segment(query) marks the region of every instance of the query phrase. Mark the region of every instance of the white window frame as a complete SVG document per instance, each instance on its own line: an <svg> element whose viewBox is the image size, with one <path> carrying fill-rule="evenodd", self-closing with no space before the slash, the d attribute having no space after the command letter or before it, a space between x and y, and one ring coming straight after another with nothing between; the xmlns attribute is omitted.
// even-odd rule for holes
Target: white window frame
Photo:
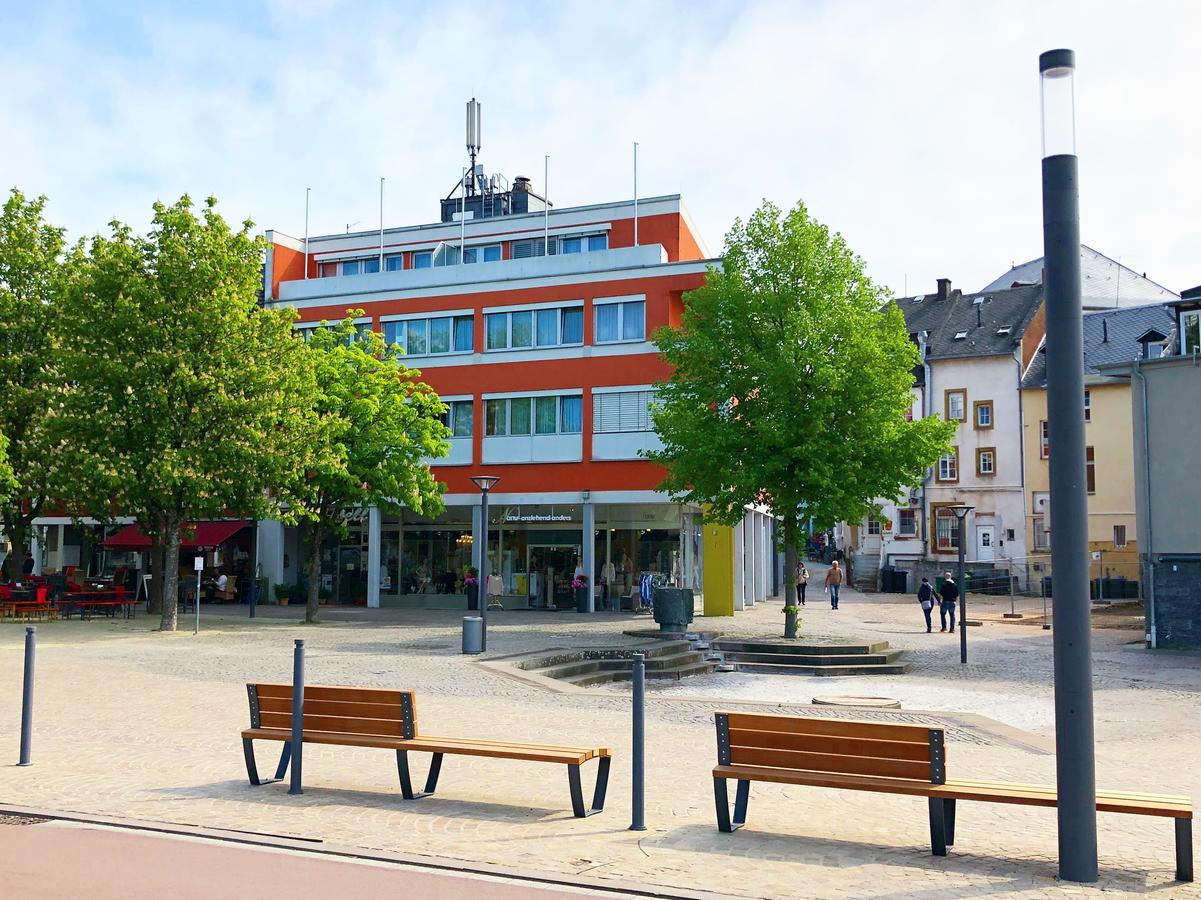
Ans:
<svg viewBox="0 0 1201 900"><path fill-rule="evenodd" d="M629 296L597 298L593 300L594 326L594 345L630 344L645 342L647 338L647 304L645 295L627 295ZM597 336L597 317L600 307L613 305L618 303L618 338L603 340ZM638 338L625 338L625 304L638 303L642 303L642 336Z"/></svg>
<svg viewBox="0 0 1201 900"><path fill-rule="evenodd" d="M1180 339L1180 355L1191 355L1196 350L1201 351L1201 310L1188 310L1181 313L1179 317ZM1198 333L1198 347L1192 348L1188 347L1189 332L1194 327Z"/></svg>
<svg viewBox="0 0 1201 900"><path fill-rule="evenodd" d="M910 508L899 508L897 511L896 533L898 537L917 537L918 531L917 510ZM907 530L903 526L907 513L912 523L912 528Z"/></svg>
<svg viewBox="0 0 1201 900"><path fill-rule="evenodd" d="M1049 459L1050 451L1050 445L1049 424L1048 420L1040 420L1040 459Z"/></svg>
<svg viewBox="0 0 1201 900"><path fill-rule="evenodd" d="M571 310L580 310L582 320L584 301L561 301L512 307L491 307L483 309L484 321L484 353L501 353L515 351L524 352L542 350L551 350L566 347L579 347L584 345L584 322L581 321L581 340L567 343L562 341L564 312ZM537 313L555 309L558 313L556 328L557 341L552 344L539 344L537 340ZM531 344L527 346L514 347L512 337L512 319L513 313L531 313ZM505 315L505 347L488 347L488 318L495 315Z"/></svg>
<svg viewBox="0 0 1201 900"><path fill-rule="evenodd" d="M583 425L582 390L570 390L564 391L550 390L497 395L489 394L484 395L483 435L484 439L515 436L535 438L565 435L583 435ZM525 400L530 402L530 432L513 436L511 429L511 405L513 400ZM554 431L541 432L537 431L537 399L553 398L557 401L555 410L556 424ZM580 401L580 430L563 431L563 406L564 399L576 399ZM504 402L504 432L488 433L488 406L489 402Z"/></svg>
<svg viewBox="0 0 1201 900"><path fill-rule="evenodd" d="M1089 389L1085 389L1084 392L1083 404L1084 414L1084 420L1086 423L1091 422L1091 393Z"/></svg>
<svg viewBox="0 0 1201 900"><path fill-rule="evenodd" d="M628 434L654 432L654 428L650 410L656 403L655 391L652 385L626 386L614 388L601 388L593 389L593 434ZM634 425L646 427L626 427L625 416L621 409L621 400L617 401L619 405L618 416L618 428L602 428L603 416L600 406L605 402L604 397L619 396L632 395L646 395L646 411L642 411L639 400L634 401L640 405Z"/></svg>
<svg viewBox="0 0 1201 900"><path fill-rule="evenodd" d="M1115 524L1113 527L1113 541L1115 549L1126 549L1128 540L1127 535L1127 526L1124 524ZM1119 535L1121 539L1119 540Z"/></svg>
<svg viewBox="0 0 1201 900"><path fill-rule="evenodd" d="M403 346L405 358L424 358L428 357L465 356L474 354L474 309L439 311L435 313L388 315L380 317L380 329L386 334L386 325L402 322L406 324L406 339ZM450 351L433 352L429 349L431 345L432 320L449 318L451 322ZM426 321L426 351L418 354L408 353L408 322ZM472 348L465 350L454 350L455 325L456 319L471 319Z"/></svg>
<svg viewBox="0 0 1201 900"><path fill-rule="evenodd" d="M1050 548L1049 532L1045 525L1045 516L1041 515L1032 516L1032 549L1039 551L1048 551Z"/></svg>
<svg viewBox="0 0 1201 900"><path fill-rule="evenodd" d="M450 440L470 440L474 435L474 401L470 395L441 397L442 402L448 407L446 415L447 420L446 424L451 431ZM469 414L471 429L466 435L454 434L457 411L460 405L465 405L470 410Z"/></svg>
<svg viewBox="0 0 1201 900"><path fill-rule="evenodd" d="M947 483L953 483L959 480L958 468L959 466L959 459L958 448L952 448L951 452L945 453L940 456L936 464L936 482ZM948 474L944 475L944 463L946 463L945 469Z"/></svg>
<svg viewBox="0 0 1201 900"><path fill-rule="evenodd" d="M877 518L869 516L866 521L866 533L870 536L880 536L882 533L882 522Z"/></svg>
<svg viewBox="0 0 1201 900"><path fill-rule="evenodd" d="M981 476L990 476L996 474L996 450L991 448L982 448L978 451L977 460L977 474ZM988 460L988 469L985 468L985 460Z"/></svg>

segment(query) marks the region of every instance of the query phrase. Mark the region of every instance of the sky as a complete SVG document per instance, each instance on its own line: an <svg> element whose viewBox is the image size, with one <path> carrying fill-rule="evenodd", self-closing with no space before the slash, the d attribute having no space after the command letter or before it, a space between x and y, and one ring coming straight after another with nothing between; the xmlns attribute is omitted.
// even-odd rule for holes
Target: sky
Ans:
<svg viewBox="0 0 1201 900"><path fill-rule="evenodd" d="M933 291L938 277L975 291L1017 263L1041 256L1038 53L1066 46L1077 51L1077 125L1083 242L1176 291L1201 283L1201 68L1194 59L1201 4L1189 2L788 2L390 2L306 0L264 2L142 3L0 0L0 188L48 195L47 217L76 237L103 232L114 217L144 230L153 200L215 195L226 218L302 236L306 187L311 189L311 234L377 228L379 177L386 177L385 220L389 227L437 221L438 199L452 191L465 160L464 103L473 96L483 102L483 164L488 172L529 176L541 193L544 154L551 155L549 195L557 207L612 201L632 195L632 144L639 141L639 195L681 194L711 255L718 255L728 226L767 199L786 209L801 200L865 259L870 275L899 295Z"/></svg>

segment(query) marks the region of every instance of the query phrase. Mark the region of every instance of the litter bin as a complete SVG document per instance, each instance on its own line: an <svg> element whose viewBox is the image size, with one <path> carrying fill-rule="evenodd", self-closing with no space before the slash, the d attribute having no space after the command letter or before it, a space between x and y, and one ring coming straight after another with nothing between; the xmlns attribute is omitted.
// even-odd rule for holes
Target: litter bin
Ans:
<svg viewBox="0 0 1201 900"><path fill-rule="evenodd" d="M482 654L483 636L483 618L478 616L463 617L462 654Z"/></svg>

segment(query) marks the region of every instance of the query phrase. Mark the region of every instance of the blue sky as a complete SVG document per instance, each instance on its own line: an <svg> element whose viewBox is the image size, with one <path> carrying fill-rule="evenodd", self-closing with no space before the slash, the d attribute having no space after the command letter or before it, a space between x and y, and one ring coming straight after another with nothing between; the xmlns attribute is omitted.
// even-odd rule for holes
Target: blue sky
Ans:
<svg viewBox="0 0 1201 900"><path fill-rule="evenodd" d="M867 260L872 275L899 293L932 290L938 276L975 290L1017 262L1041 255L1037 54L1058 45L1077 49L1083 240L1175 290L1201 283L1201 165L1201 72L1191 55L1201 22L1199 3L623 3L381 3L316 0L258 3L39 3L0 0L0 184L50 196L49 216L78 236L102 230L113 216L144 228L152 200L215 194L227 216L300 235L306 186L312 188L312 233L376 226L379 178L387 177L386 222L393 225L432 221L463 164L463 103L472 95L484 102L484 163L488 171L530 176L541 189L543 154L551 154L550 195L560 207L630 195L632 141L640 141L640 194L681 193L714 254L729 224L767 197L785 207L801 198Z"/></svg>

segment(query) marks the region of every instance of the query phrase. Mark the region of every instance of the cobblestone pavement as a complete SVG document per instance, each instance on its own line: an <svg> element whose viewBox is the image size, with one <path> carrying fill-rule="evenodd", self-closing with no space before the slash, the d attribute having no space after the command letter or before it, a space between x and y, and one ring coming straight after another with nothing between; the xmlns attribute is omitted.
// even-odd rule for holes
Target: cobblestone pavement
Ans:
<svg viewBox="0 0 1201 900"><path fill-rule="evenodd" d="M252 623L242 610L204 614L200 635L152 633L153 619L40 624L33 767L0 766L0 803L296 836L347 845L756 897L954 898L968 896L1056 897L1121 892L1199 899L1201 888L1173 883L1172 824L1166 819L1108 815L1098 818L1102 881L1093 887L1056 883L1056 822L1053 810L961 803L956 847L946 859L929 856L925 805L920 799L766 784L753 787L748 828L729 836L715 831L710 773L715 757L712 711L731 702L801 705L820 693L896 697L905 709L855 715L948 722L951 775L1027 782L1054 779L1050 631L992 621L1002 606L972 603L987 624L969 631L972 663L959 666L957 636L927 634L913 599L845 591L838 612L816 597L803 612L802 636L809 641L888 640L914 664L907 676L856 679L723 675L652 687L648 704L647 832L629 832L629 697L625 688L567 693L546 690L459 654L460 614L429 611L348 611L324 626L298 626L299 610L269 609ZM412 803L399 800L392 754L359 748L305 747L305 795L292 798L280 784L253 789L246 784L238 734L247 722L244 682L290 679L292 638L306 637L308 682L405 687L417 690L421 727L431 733L609 745L616 753L606 812L581 821L570 816L565 772L553 765L447 757L437 796ZM1098 782L1103 787L1201 795L1201 656L1145 652L1136 633L1109 629L1094 632ZM626 616L505 612L490 616L489 660L554 648L632 644L620 631L649 624ZM0 626L0 735L9 735L15 761L19 712L22 627ZM771 637L783 631L778 599L723 619L697 619L696 628ZM270 768L275 747L261 746L260 768Z"/></svg>

